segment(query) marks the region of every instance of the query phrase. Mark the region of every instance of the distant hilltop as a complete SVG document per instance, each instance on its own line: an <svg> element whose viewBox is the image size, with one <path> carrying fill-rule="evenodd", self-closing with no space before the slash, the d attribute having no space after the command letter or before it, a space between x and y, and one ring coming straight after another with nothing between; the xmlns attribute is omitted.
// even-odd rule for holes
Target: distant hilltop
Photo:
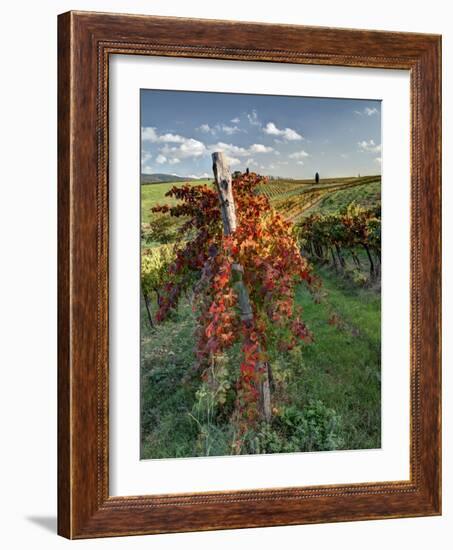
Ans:
<svg viewBox="0 0 453 550"><path fill-rule="evenodd" d="M153 174L141 174L141 184L162 183L168 182L187 181L194 181L199 178L180 176L170 174L160 173L155 173Z"/></svg>

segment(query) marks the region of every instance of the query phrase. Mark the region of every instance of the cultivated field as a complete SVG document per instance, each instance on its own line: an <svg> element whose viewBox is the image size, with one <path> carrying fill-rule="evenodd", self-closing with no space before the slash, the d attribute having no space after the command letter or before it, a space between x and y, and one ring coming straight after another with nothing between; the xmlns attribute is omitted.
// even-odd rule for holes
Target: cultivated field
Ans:
<svg viewBox="0 0 453 550"><path fill-rule="evenodd" d="M304 282L297 285L293 307L302 309L303 319L313 336L313 341L284 350L268 345L268 360L272 368L273 414L271 423L254 425L240 451L247 454L262 453L380 448L380 426L381 389L380 378L380 176L323 179L317 184L307 180L271 180L256 191L267 196L272 207L293 224L293 234L302 254L313 267L313 273L320 284L309 290ZM142 184L142 259L146 259L146 273L142 271L141 361L141 458L153 458L231 455L237 432L233 421L239 348L234 346L225 357L224 377L214 393L194 375L194 334L197 324L192 291L183 292L176 309L164 323L156 322L160 290L164 284L174 244L185 241L177 232L186 219L150 212L153 205L176 205L179 201L164 196L175 185L180 187L183 183ZM188 182L191 186L209 182Z"/></svg>
<svg viewBox="0 0 453 550"><path fill-rule="evenodd" d="M324 213L337 211L347 206L353 202L361 207L368 208L380 205L381 176L366 176L365 177L335 178L320 180L319 184L315 184L312 180L270 180L258 190L268 197L272 206L293 223L297 223L301 218L316 212ZM148 223L159 216L151 212L151 208L159 204L175 205L178 201L174 198L164 196L172 187L184 185L181 181L141 185L141 201L142 223ZM212 185L212 180L207 179L187 182L188 185ZM176 220L172 220L175 226L181 225ZM158 246L158 241L153 243Z"/></svg>
<svg viewBox="0 0 453 550"><path fill-rule="evenodd" d="M343 178L335 178L323 180L316 184L308 180L272 180L261 187L261 191L270 199L272 206L282 213L287 219L295 223L305 216L318 210L330 202L334 211L353 202L361 206L367 206L370 202L374 204L380 200L380 176L367 176L365 177Z"/></svg>

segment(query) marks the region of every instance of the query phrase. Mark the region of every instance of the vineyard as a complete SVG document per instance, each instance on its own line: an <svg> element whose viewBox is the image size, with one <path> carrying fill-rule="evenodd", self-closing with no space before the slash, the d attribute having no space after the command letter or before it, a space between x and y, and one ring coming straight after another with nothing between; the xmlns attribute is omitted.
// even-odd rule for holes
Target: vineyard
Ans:
<svg viewBox="0 0 453 550"><path fill-rule="evenodd" d="M334 203L344 197L344 206L354 201L361 205L361 196L374 195L374 200L380 201L380 176L368 176L362 177L329 179L323 180L317 184L307 180L271 180L262 185L259 191L268 197L272 206L281 213L285 218L294 223L298 221L319 205L333 199Z"/></svg>
<svg viewBox="0 0 453 550"><path fill-rule="evenodd" d="M380 446L380 176L374 176L320 180L267 180L253 174L243 174L231 181L232 196L222 198L222 182L159 183L142 186L142 228L141 457L151 458L375 448Z"/></svg>
<svg viewBox="0 0 453 550"><path fill-rule="evenodd" d="M304 219L296 227L299 243L305 256L318 263L331 265L337 273L341 271L344 275L349 270L353 275L355 270L357 278L356 282L369 283L376 281L380 275L381 255L381 233L380 206L369 210L356 206L354 203L336 213L324 214L314 214ZM363 273L363 253L365 253L369 272L367 277ZM352 262L352 267L347 267Z"/></svg>

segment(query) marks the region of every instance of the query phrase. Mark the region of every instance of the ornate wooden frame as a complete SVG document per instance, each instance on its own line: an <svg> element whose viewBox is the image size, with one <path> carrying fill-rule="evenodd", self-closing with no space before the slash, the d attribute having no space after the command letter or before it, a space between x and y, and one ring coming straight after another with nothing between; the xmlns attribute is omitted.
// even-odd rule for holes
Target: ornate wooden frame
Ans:
<svg viewBox="0 0 453 550"><path fill-rule="evenodd" d="M58 392L59 406L58 435L58 532L67 538L77 538L248 527L432 515L441 514L441 382L440 377L441 215L441 37L432 35L340 29L81 12L69 12L59 16L59 95L58 114L59 302ZM110 54L130 54L367 67L410 70L411 86L411 440L409 481L150 496L110 497L108 485L108 87Z"/></svg>

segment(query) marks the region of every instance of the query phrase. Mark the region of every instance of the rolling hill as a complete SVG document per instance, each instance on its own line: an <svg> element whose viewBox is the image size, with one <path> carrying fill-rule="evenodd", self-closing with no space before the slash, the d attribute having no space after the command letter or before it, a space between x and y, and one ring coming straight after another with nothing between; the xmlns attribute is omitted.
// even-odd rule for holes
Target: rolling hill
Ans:
<svg viewBox="0 0 453 550"><path fill-rule="evenodd" d="M164 183L168 182L189 181L193 181L196 179L191 177L179 176L172 174L159 173L147 174L141 173L141 184Z"/></svg>

